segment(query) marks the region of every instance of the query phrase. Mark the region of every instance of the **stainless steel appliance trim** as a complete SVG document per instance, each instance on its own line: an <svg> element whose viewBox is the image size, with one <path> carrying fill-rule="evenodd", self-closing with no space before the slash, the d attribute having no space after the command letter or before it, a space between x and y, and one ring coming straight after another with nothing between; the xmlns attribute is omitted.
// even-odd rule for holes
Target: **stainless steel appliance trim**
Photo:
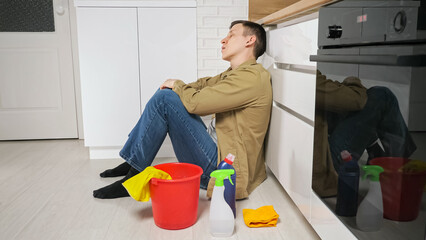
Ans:
<svg viewBox="0 0 426 240"><path fill-rule="evenodd" d="M310 55L310 61L319 62L346 63L355 64L381 65L397 66L418 67L426 66L426 55L422 54L418 55L404 55L400 56L396 55Z"/></svg>
<svg viewBox="0 0 426 240"><path fill-rule="evenodd" d="M370 8L381 7L379 8L388 7L416 7L420 6L420 1L373 1L369 0L369 1L362 0L360 1L340 1L329 6L327 7L330 8L340 8L357 7Z"/></svg>
<svg viewBox="0 0 426 240"><path fill-rule="evenodd" d="M284 63L279 62L275 62L274 65L274 69L288 70L291 71L305 73L312 74L316 74L316 66L300 65L296 64Z"/></svg>
<svg viewBox="0 0 426 240"><path fill-rule="evenodd" d="M313 127L314 127L314 121L306 117L291 109L280 103L276 101L273 101L273 105L283 110L292 115L300 120Z"/></svg>

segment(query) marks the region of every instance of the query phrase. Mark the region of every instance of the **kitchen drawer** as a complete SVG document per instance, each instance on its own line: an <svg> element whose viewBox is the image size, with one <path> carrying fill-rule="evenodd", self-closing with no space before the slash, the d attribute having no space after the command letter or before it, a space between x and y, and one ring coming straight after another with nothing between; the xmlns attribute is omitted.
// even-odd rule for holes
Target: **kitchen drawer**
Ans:
<svg viewBox="0 0 426 240"><path fill-rule="evenodd" d="M309 219L310 213L310 201L312 173L313 141L314 127L301 120L277 106L273 106L269 131L267 139L266 150L266 161L268 166L307 219Z"/></svg>
<svg viewBox="0 0 426 240"><path fill-rule="evenodd" d="M270 70L271 74L273 91L273 99L277 102L305 117L314 122L315 100L316 80L316 76L314 70L309 73L305 72L299 72L290 70L286 70L274 68L275 69Z"/></svg>
<svg viewBox="0 0 426 240"><path fill-rule="evenodd" d="M273 30L267 32L267 49L266 53L275 59L275 61L290 64L316 66L315 62L309 61L309 55L315 55L317 51L317 35L318 19L314 19L308 21L299 23L292 25Z"/></svg>

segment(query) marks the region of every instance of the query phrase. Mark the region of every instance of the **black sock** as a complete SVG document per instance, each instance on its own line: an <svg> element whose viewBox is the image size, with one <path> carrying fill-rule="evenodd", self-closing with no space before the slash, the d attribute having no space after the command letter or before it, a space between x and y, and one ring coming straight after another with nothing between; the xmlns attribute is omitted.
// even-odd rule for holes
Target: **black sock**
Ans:
<svg viewBox="0 0 426 240"><path fill-rule="evenodd" d="M122 179L102 188L93 191L93 195L95 198L106 199L110 199L130 196L127 191L122 184L124 182L128 179L139 173L140 172L133 168L131 168L128 172L126 176Z"/></svg>
<svg viewBox="0 0 426 240"><path fill-rule="evenodd" d="M125 176L129 171L131 167L126 161L118 166L112 169L105 170L104 172L100 173L100 176L106 178L106 177L110 177Z"/></svg>

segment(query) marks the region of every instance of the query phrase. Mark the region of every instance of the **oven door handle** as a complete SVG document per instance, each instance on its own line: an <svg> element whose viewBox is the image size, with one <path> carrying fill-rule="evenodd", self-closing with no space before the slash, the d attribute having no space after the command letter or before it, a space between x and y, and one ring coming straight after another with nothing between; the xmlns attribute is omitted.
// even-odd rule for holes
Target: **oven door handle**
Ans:
<svg viewBox="0 0 426 240"><path fill-rule="evenodd" d="M342 63L355 64L378 65L403 66L412 67L421 67L426 66L426 57L425 53L420 55L310 55L310 61L319 62Z"/></svg>

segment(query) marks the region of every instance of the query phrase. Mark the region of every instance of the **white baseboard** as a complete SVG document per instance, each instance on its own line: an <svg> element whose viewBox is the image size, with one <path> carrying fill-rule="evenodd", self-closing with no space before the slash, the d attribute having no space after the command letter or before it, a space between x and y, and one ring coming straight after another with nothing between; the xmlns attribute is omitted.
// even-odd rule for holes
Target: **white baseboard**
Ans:
<svg viewBox="0 0 426 240"><path fill-rule="evenodd" d="M117 146L119 147L89 147L90 159L113 159L120 158L119 153L122 148L122 146ZM175 158L175 156L173 148L171 142L169 142L165 141L157 154L156 158Z"/></svg>

